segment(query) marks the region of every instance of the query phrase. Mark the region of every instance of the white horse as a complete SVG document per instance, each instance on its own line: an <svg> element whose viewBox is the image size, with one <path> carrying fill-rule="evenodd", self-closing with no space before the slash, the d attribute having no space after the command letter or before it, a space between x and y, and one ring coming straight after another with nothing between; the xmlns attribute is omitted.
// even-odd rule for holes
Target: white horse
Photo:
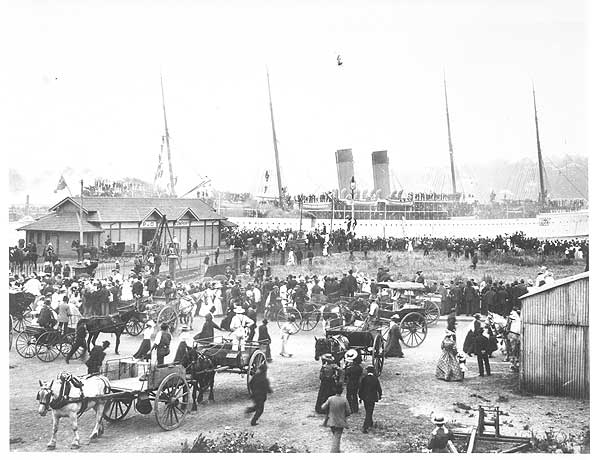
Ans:
<svg viewBox="0 0 595 460"><path fill-rule="evenodd" d="M517 370L518 368L520 355L520 340L521 328L519 315L513 310L508 317L504 317L495 313L491 312L488 313L488 321L495 326L497 333L501 335L505 346L506 360L511 362L513 370Z"/></svg>
<svg viewBox="0 0 595 460"><path fill-rule="evenodd" d="M106 401L102 396L109 394L111 387L108 379L100 375L89 376L78 378L66 373L62 373L55 379L48 382L39 381L41 387L37 395L39 403L38 413L43 417L50 409L53 417L53 429L51 438L47 446L48 451L56 448L56 437L60 419L66 417L70 419L74 437L71 445L71 449L77 449L81 446L78 431L78 417L87 410L93 408L96 415L96 422L90 437L91 442L101 436L104 432L102 421Z"/></svg>

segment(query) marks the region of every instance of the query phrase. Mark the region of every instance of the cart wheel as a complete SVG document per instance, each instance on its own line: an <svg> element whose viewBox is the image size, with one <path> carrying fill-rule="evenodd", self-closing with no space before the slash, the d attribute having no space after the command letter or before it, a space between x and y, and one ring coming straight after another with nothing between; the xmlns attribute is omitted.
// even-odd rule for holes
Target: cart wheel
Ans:
<svg viewBox="0 0 595 460"><path fill-rule="evenodd" d="M377 376L380 376L382 372L384 363L384 341L381 335L377 334L374 339L373 346L373 350L372 363L375 369Z"/></svg>
<svg viewBox="0 0 595 460"><path fill-rule="evenodd" d="M69 354L72 348L74 342L75 334L71 333L63 337L61 341L59 346L61 354L65 357ZM72 356L71 359L77 359L81 357L84 351L80 346Z"/></svg>
<svg viewBox="0 0 595 460"><path fill-rule="evenodd" d="M266 356L262 351L258 350L251 355L249 363L247 370L247 386L248 392L251 397L252 394L250 384L258 368L264 363L266 363Z"/></svg>
<svg viewBox="0 0 595 460"><path fill-rule="evenodd" d="M309 311L304 313L302 317L301 328L304 331L311 331L316 328L319 322L321 314L318 309L313 309L315 310Z"/></svg>
<svg viewBox="0 0 595 460"><path fill-rule="evenodd" d="M423 303L423 306L425 310L426 320L428 325L435 324L433 323L437 322L440 316L440 310L438 306L434 302L426 299Z"/></svg>
<svg viewBox="0 0 595 460"><path fill-rule="evenodd" d="M139 335L144 329L145 323L140 321L137 317L134 316L130 318L125 327L126 332L130 335L135 337Z"/></svg>
<svg viewBox="0 0 595 460"><path fill-rule="evenodd" d="M427 324L423 315L417 312L408 313L401 321L400 325L402 340L407 347L417 347L425 340L427 333Z"/></svg>
<svg viewBox="0 0 595 460"><path fill-rule="evenodd" d="M179 319L176 310L173 306L165 306L159 313L157 319L157 324L168 323L170 332L173 334L177 328Z"/></svg>
<svg viewBox="0 0 595 460"><path fill-rule="evenodd" d="M58 331L49 331L45 332L38 338L36 346L36 354L39 359L44 362L51 362L55 360L60 353L60 345L61 339L60 335Z"/></svg>
<svg viewBox="0 0 595 460"><path fill-rule="evenodd" d="M15 332L24 332L27 327L31 325L32 321L32 315L33 317L32 310L28 309L23 312L21 316L13 316L13 328Z"/></svg>
<svg viewBox="0 0 595 460"><path fill-rule="evenodd" d="M12 348L13 340L13 320L12 315L9 314L9 352Z"/></svg>
<svg viewBox="0 0 595 460"><path fill-rule="evenodd" d="M115 397L109 400L105 406L103 417L109 421L113 422L121 420L127 415L132 405L132 400L130 397L122 398Z"/></svg>
<svg viewBox="0 0 595 460"><path fill-rule="evenodd" d="M189 409L189 387L185 378L177 374L170 374L162 380L156 393L154 404L154 411L157 422L162 429L169 431L175 429L181 425Z"/></svg>
<svg viewBox="0 0 595 460"><path fill-rule="evenodd" d="M276 321L280 329L283 323L288 322L291 315L293 315L295 319L293 323L294 327L292 332L289 334L295 334L300 330L300 326L302 322L302 316L300 312L296 308L292 307L286 307L279 310L276 316Z"/></svg>
<svg viewBox="0 0 595 460"><path fill-rule="evenodd" d="M35 356L36 352L36 340L34 336L25 331L19 333L16 337L15 342L15 346L17 353L21 356L25 358L31 358Z"/></svg>

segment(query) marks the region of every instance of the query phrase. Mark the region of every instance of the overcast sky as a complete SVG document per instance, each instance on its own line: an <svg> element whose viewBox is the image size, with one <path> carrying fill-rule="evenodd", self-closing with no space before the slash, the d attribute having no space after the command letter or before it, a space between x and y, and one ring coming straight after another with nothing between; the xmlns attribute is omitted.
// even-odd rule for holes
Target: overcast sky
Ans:
<svg viewBox="0 0 595 460"><path fill-rule="evenodd" d="M11 64L0 76L0 84L4 91L2 118L7 167L36 180L27 187L39 194L51 194L63 170L73 189L79 178L134 176L151 181L155 173L163 129L159 74L163 74L174 169L180 195L195 184L199 175L210 176L216 189L255 192L262 183L265 169L275 170L265 70L269 69L283 180L291 193L321 191L336 187L335 149L353 148L358 186L372 188L371 151L388 149L394 176L408 163L448 168L448 143L445 119L443 77L446 72L455 158L459 171L487 158L508 161L536 155L531 86L535 82L543 153L550 156L569 154L587 155L587 1L516 0L319 2L247 1L228 2L174 1L14 1L3 41ZM335 63L339 53L344 65Z"/></svg>

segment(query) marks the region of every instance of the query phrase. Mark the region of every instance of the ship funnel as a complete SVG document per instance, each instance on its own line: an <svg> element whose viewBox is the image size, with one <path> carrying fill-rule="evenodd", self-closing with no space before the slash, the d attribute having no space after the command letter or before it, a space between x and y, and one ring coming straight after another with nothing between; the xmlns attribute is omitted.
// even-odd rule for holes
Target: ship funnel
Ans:
<svg viewBox="0 0 595 460"><path fill-rule="evenodd" d="M337 170L338 185L339 195L341 195L341 190L345 189L346 191L350 191L350 187L351 179L354 175L353 155L351 149L344 149L335 151Z"/></svg>
<svg viewBox="0 0 595 460"><path fill-rule="evenodd" d="M387 151L376 151L372 152L372 166L373 172L374 190L379 190L379 198L388 198L391 192L390 187L389 161Z"/></svg>

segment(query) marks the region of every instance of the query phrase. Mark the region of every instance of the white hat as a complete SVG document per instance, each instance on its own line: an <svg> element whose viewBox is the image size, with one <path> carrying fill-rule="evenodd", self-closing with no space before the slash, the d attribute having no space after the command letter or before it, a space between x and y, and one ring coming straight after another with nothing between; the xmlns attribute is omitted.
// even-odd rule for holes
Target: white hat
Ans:
<svg viewBox="0 0 595 460"><path fill-rule="evenodd" d="M352 362L357 358L358 354L356 350L354 349L350 349L345 353L344 357L345 361Z"/></svg>
<svg viewBox="0 0 595 460"><path fill-rule="evenodd" d="M240 305L236 305L233 311L236 313L244 313L245 311L245 309Z"/></svg>
<svg viewBox="0 0 595 460"><path fill-rule="evenodd" d="M148 320L145 324L145 327L155 327L156 323L152 320Z"/></svg>
<svg viewBox="0 0 595 460"><path fill-rule="evenodd" d="M185 331L181 333L180 338L180 342L186 342L187 345L191 345L193 342L193 338L190 332L186 331Z"/></svg>
<svg viewBox="0 0 595 460"><path fill-rule="evenodd" d="M436 425L444 425L445 421L444 416L440 414L435 414L432 419L432 423L433 423Z"/></svg>

